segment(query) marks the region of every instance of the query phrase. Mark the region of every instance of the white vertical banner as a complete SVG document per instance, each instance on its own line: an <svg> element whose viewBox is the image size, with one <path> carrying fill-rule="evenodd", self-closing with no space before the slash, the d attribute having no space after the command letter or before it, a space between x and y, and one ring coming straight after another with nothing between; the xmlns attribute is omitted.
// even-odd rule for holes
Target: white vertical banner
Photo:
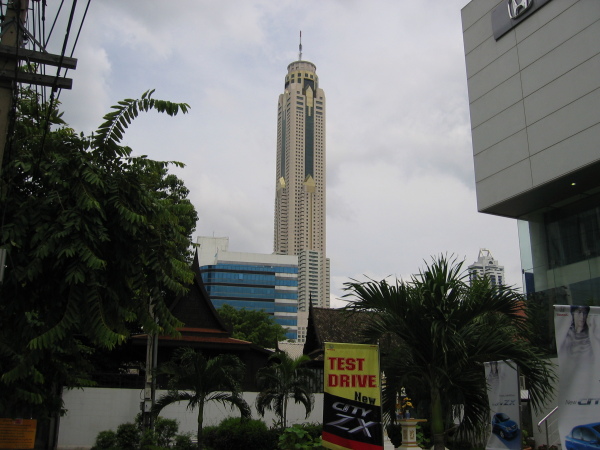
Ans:
<svg viewBox="0 0 600 450"><path fill-rule="evenodd" d="M491 425L489 438L486 446L486 450L503 450L508 449L521 450L520 413L520 395L518 371L510 362L502 361L485 362L485 372L488 389Z"/></svg>
<svg viewBox="0 0 600 450"><path fill-rule="evenodd" d="M555 305L555 332L559 365L558 426L563 450L572 450L600 448L600 307L568 305Z"/></svg>

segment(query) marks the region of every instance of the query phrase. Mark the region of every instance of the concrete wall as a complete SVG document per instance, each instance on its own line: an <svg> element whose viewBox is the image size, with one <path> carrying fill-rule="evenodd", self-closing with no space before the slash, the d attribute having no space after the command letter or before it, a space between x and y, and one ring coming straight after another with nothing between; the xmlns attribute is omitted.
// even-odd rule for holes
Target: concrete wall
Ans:
<svg viewBox="0 0 600 450"><path fill-rule="evenodd" d="M554 0L549 2L496 41L492 33L492 12L498 5L505 9L506 0L472 0L462 11L463 33L467 74L478 207L480 211L510 215L510 209L495 210L493 206L515 198L592 164L600 162L600 44L600 2L596 0Z"/></svg>
<svg viewBox="0 0 600 450"><path fill-rule="evenodd" d="M139 412L142 392L135 389L86 388L67 391L63 395L65 406L68 411L67 415L61 418L59 432L58 449L88 449L93 445L98 432L110 429L116 430L117 426L126 422L133 422ZM182 402L165 408L161 413L162 417L179 420L179 432L197 432L197 412L186 410L187 402ZM323 394L316 394L314 408L308 419L305 418L305 411L302 406L291 403L288 410L288 423L322 422L323 400ZM239 416L238 410L233 411L217 402L207 404L204 415L204 426L217 424L226 417ZM267 412L264 418L260 418L254 406L257 393L244 393L245 400L251 405L253 410L252 417L261 419L270 427L276 418L271 412ZM157 391L157 398L161 396L166 391Z"/></svg>

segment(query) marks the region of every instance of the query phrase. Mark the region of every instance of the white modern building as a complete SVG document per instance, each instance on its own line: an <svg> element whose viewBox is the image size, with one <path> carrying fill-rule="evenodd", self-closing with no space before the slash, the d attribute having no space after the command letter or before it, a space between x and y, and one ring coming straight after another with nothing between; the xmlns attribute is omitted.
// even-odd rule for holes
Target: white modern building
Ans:
<svg viewBox="0 0 600 450"><path fill-rule="evenodd" d="M468 266L469 279L471 281L477 278L483 278L487 277L492 285L501 285L506 284L504 274L504 267L499 265L497 260L494 259L490 251L490 250L482 248L479 252L478 258L476 262Z"/></svg>
<svg viewBox="0 0 600 450"><path fill-rule="evenodd" d="M516 219L518 223L524 284L531 301L538 301L548 314L548 320L540 321L538 334L545 339L550 350L556 351L552 316L554 304L575 304L600 305L600 0L472 0L461 10L467 77L478 210L482 212Z"/></svg>
<svg viewBox="0 0 600 450"><path fill-rule="evenodd" d="M225 303L238 309L262 310L274 317L275 321L287 329L287 339L297 339L298 283L298 257L291 255L283 255L235 252L229 251L229 237L201 237L197 238L200 273L210 298L216 309Z"/></svg>
<svg viewBox="0 0 600 450"><path fill-rule="evenodd" d="M315 64L302 60L300 54L299 60L288 65L284 86L284 92L279 96L278 105L276 181L274 237L274 253L281 255L296 255L298 259L298 307L301 312L307 310L309 300L316 306L329 307L330 288L330 267L326 252L326 133L325 125L326 115L325 94L320 87Z"/></svg>

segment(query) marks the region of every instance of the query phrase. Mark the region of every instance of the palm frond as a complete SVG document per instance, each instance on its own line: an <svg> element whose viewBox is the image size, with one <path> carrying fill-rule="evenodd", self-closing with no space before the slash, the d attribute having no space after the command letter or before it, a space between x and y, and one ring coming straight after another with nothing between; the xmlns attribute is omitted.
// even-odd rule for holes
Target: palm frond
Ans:
<svg viewBox="0 0 600 450"><path fill-rule="evenodd" d="M467 284L468 275L462 268L464 263L443 255L435 258L407 282L398 279L394 285L386 280L351 281L345 284L345 297L351 300L345 308L350 311L369 311L362 334L367 339L373 341L389 334L393 335L395 346L392 352L383 359L382 368L386 376L386 388L383 394L383 405L389 420L393 422L397 392L402 388L411 389L431 404L431 399L438 395L442 398L442 424L437 420L436 433L444 433L454 428L454 405L462 404L461 423L456 431L463 436L480 436L483 431L481 424L487 424L489 410L483 365L485 361L512 360L529 380L531 397L534 407L540 406L551 393L554 376L551 364L527 338L532 333L523 311L523 296L512 288L492 285L486 279Z"/></svg>
<svg viewBox="0 0 600 450"><path fill-rule="evenodd" d="M112 111L104 116L105 121L97 130L93 139L93 143L96 148L107 146L118 151L119 156L128 156L119 151L117 146L122 139L125 130L138 115L140 111L148 112L153 109L159 112L174 116L180 111L185 114L187 113L190 107L187 103L176 103L152 98L153 90L148 90L142 94L141 99L126 99L111 107Z"/></svg>

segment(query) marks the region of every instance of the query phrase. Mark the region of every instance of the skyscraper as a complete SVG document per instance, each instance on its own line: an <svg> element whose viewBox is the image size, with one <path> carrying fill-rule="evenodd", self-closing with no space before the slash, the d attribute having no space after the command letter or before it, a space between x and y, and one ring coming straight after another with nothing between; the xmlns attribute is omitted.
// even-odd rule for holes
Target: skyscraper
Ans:
<svg viewBox="0 0 600 450"><path fill-rule="evenodd" d="M504 267L498 265L498 261L494 259L489 249L480 249L478 259L477 261L468 267L469 277L470 281L475 280L473 279L487 277L492 285L500 285L505 284L504 271Z"/></svg>
<svg viewBox="0 0 600 450"><path fill-rule="evenodd" d="M278 111L274 252L283 255L297 255L299 268L298 279L299 311L307 310L309 299L316 306L328 307L330 287L329 280L329 261L326 257L326 233L325 214L326 210L325 125L326 107L325 94L320 87L315 64L301 60L301 45L299 60L288 65L283 92L279 97Z"/></svg>

